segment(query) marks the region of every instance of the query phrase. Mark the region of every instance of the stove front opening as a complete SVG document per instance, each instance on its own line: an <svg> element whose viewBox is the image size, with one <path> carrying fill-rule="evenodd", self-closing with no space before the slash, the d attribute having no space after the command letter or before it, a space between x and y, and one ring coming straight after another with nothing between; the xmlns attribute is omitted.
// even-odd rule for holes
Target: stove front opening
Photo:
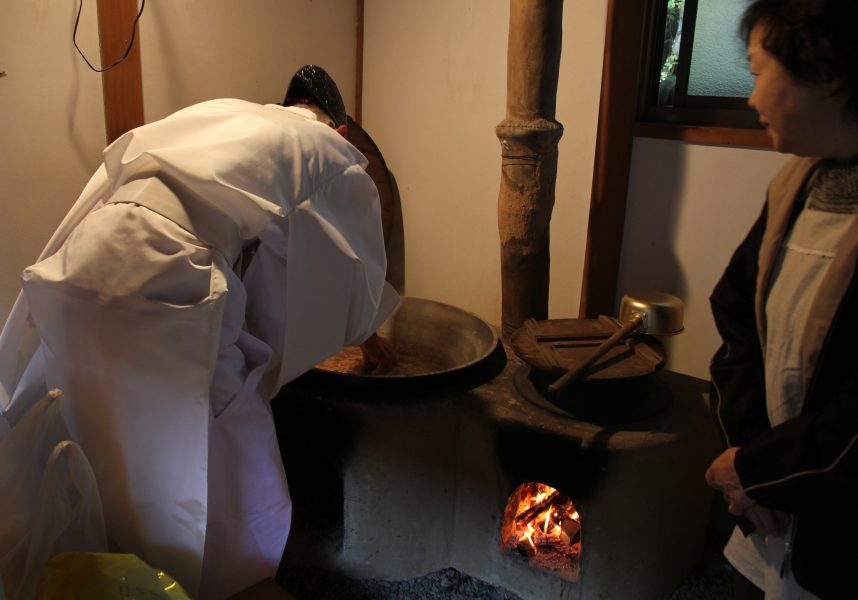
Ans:
<svg viewBox="0 0 858 600"><path fill-rule="evenodd" d="M581 518L571 499L554 488L542 483L529 482L518 485L509 498L505 509L500 535L500 547L502 552L513 555L517 555L531 567L547 571L568 581L577 582L580 576L582 544L581 535Z"/></svg>

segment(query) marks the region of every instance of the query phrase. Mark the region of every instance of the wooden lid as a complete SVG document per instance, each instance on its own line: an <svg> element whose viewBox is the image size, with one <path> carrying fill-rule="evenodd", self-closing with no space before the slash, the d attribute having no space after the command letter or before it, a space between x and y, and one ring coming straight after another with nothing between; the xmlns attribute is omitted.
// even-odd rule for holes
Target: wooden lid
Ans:
<svg viewBox="0 0 858 600"><path fill-rule="evenodd" d="M510 344L515 352L522 360L541 371L559 376L568 370L576 367L593 354L601 343L622 327L615 319L601 315L596 319L559 319L537 321L529 318L510 338ZM608 380L638 377L651 374L664 366L666 354L663 345L654 337L642 334L634 334L611 350L591 367L582 379L591 380Z"/></svg>

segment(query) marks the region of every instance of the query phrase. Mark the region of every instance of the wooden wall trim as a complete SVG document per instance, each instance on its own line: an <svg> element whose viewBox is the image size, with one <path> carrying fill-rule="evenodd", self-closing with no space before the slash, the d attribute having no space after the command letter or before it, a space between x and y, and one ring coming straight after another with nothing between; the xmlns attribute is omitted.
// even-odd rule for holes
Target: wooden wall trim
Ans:
<svg viewBox="0 0 858 600"><path fill-rule="evenodd" d="M355 108L354 121L360 125L362 121L362 97L363 75L364 32L364 17L365 11L364 0L356 0L356 48L355 71Z"/></svg>
<svg viewBox="0 0 858 600"><path fill-rule="evenodd" d="M771 139L763 129L751 129L699 126L678 125L646 122L638 122L634 128L634 136L639 137L666 139L694 143L772 148Z"/></svg>
<svg viewBox="0 0 858 600"><path fill-rule="evenodd" d="M645 3L638 0L609 0L594 169L579 316L583 318L592 318L600 314L611 315L615 313L615 300L622 243L638 91L638 79L640 67Z"/></svg>
<svg viewBox="0 0 858 600"><path fill-rule="evenodd" d="M135 34L134 44L127 58L118 66L102 73L103 95L107 143L109 144L126 132L144 123L139 27ZM102 68L109 66L122 56L128 46L132 25L139 9L137 0L98 0L98 18Z"/></svg>

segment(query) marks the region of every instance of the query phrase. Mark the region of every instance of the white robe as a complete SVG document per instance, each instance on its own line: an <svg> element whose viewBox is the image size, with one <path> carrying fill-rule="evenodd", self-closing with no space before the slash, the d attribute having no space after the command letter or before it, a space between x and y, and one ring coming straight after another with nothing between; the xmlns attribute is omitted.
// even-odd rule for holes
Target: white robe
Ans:
<svg viewBox="0 0 858 600"><path fill-rule="evenodd" d="M109 536L118 550L134 553L177 578L191 595L224 598L275 572L288 535L291 506L268 402L281 386L344 346L364 341L396 305L396 294L383 282L386 268L377 191L363 168L367 160L350 144L304 109L263 106L237 100L215 100L196 105L125 134L104 151L104 161L36 263L24 271L24 288L0 336L0 398L6 423L12 426L47 387L58 387L65 392L67 425L88 456L98 479ZM258 237L261 244L242 281L232 270L243 241Z"/></svg>

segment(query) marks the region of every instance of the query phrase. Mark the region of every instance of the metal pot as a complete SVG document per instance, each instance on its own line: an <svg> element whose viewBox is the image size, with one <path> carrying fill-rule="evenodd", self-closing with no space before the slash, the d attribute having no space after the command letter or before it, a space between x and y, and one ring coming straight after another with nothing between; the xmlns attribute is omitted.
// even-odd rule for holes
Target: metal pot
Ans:
<svg viewBox="0 0 858 600"><path fill-rule="evenodd" d="M493 352L498 344L498 336L495 329L474 314L445 303L414 297L402 297L398 306L388 319L377 329L380 335L390 340L396 350L400 363L392 372L380 375L373 375L354 368L359 362L348 364L348 360L337 360L349 354L359 361L359 349L347 348L337 355L317 366L314 371L326 377L346 382L411 380L428 378L458 372L483 360Z"/></svg>
<svg viewBox="0 0 858 600"><path fill-rule="evenodd" d="M643 291L624 295L620 302L618 320L622 323L632 322L636 316L642 317L642 324L637 328L637 332L655 335L671 335L681 332L683 328L684 310L682 301L674 295L652 291Z"/></svg>

